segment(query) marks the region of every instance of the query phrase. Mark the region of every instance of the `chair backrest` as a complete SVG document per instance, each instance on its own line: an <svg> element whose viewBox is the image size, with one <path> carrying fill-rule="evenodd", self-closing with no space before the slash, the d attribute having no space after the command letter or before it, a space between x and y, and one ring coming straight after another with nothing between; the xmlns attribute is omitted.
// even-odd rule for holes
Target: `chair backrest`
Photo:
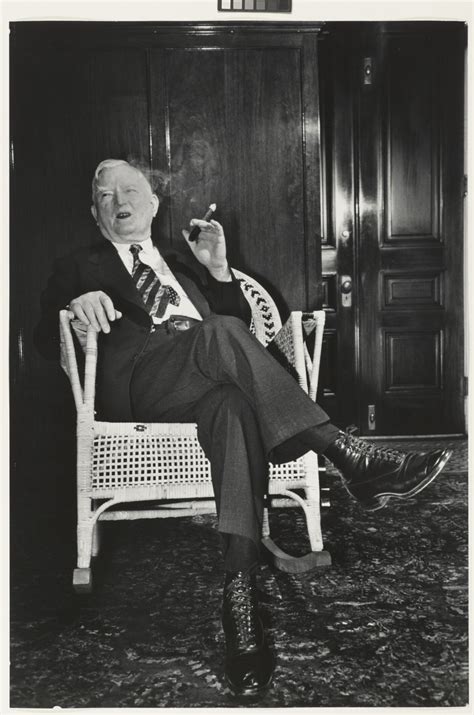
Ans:
<svg viewBox="0 0 474 715"><path fill-rule="evenodd" d="M241 289L250 306L252 313L252 322L250 330L265 347L274 338L282 326L280 315L276 305L269 293L253 278L238 270L233 269L234 274L239 280L241 285Z"/></svg>

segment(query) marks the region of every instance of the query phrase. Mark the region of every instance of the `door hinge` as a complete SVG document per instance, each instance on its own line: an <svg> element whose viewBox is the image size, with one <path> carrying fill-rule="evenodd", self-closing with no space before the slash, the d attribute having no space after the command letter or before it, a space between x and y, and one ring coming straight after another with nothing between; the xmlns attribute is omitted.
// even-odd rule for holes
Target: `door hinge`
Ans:
<svg viewBox="0 0 474 715"><path fill-rule="evenodd" d="M363 85L372 85L373 75L373 57L364 57L363 60L363 70L362 74L363 78Z"/></svg>
<svg viewBox="0 0 474 715"><path fill-rule="evenodd" d="M369 431L375 431L376 429L376 418L375 405L368 405L368 427Z"/></svg>
<svg viewBox="0 0 474 715"><path fill-rule="evenodd" d="M466 173L463 178L463 196L464 198L467 197L468 191L468 176Z"/></svg>

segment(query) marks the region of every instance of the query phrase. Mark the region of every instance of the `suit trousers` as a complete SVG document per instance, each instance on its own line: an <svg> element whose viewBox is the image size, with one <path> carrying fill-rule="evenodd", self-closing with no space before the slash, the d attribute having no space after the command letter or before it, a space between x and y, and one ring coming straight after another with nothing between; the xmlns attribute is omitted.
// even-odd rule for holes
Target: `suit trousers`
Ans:
<svg viewBox="0 0 474 715"><path fill-rule="evenodd" d="M130 387L130 394L134 420L153 422L197 422L198 439L210 463L220 532L243 536L259 543L263 513L263 500L268 480L268 461L289 461L312 449L322 453L337 436L339 430L330 423L327 414L309 398L289 374L250 333L244 322L235 317L211 315L184 332L169 332L164 326L158 326L137 358Z"/></svg>

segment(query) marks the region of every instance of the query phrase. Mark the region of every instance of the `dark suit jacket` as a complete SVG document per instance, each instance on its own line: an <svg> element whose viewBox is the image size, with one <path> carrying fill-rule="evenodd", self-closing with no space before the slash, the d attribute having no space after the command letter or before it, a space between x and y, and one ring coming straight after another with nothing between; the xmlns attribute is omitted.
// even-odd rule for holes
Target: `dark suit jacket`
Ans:
<svg viewBox="0 0 474 715"><path fill-rule="evenodd" d="M116 309L122 312L122 318L112 323L110 334L100 333L97 387L98 404L101 417L111 421L129 421L133 419L130 402L129 387L136 359L148 340L153 323L131 278L113 245L106 239L95 245L80 249L70 255L56 261L53 274L41 298L42 315L35 332L35 343L41 354L50 359L59 359L59 310L66 307L73 299L87 292L101 290L111 298ZM251 316L250 308L242 293L238 280L233 276L232 282L226 283L216 281L194 257L182 255L175 252L168 252L162 254L173 273L203 318L215 313L236 316L250 324Z"/></svg>

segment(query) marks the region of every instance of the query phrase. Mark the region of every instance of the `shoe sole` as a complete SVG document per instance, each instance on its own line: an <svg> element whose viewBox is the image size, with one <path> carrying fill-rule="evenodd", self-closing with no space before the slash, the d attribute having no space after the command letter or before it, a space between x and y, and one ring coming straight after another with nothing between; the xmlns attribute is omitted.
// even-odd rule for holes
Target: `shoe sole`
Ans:
<svg viewBox="0 0 474 715"><path fill-rule="evenodd" d="M272 675L267 683L261 687L257 689L248 689L241 691L234 689L232 684L226 676L225 681L232 695L236 698L241 698L250 699L262 696L270 687L272 683L273 679L273 673Z"/></svg>
<svg viewBox="0 0 474 715"><path fill-rule="evenodd" d="M429 474L417 485L408 492L403 493L385 492L376 495L375 499L381 499L379 500L387 499L387 501L391 498L408 499L415 496L428 486L440 473L442 471L453 454L453 450L448 449L443 451L442 455L430 474ZM375 510L383 507L379 506L372 510Z"/></svg>
<svg viewBox="0 0 474 715"><path fill-rule="evenodd" d="M386 506L390 499L390 496L383 496L381 497L374 497L372 501L365 503L361 501L359 502L366 512L374 512L383 508Z"/></svg>

